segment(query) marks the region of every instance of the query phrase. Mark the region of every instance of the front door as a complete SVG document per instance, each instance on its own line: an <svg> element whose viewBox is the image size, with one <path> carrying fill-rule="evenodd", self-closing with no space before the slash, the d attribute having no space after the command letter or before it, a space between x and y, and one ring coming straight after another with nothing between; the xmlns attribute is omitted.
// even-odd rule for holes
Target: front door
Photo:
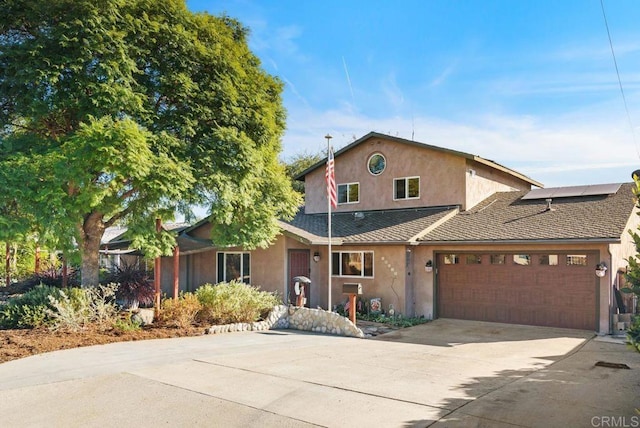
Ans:
<svg viewBox="0 0 640 428"><path fill-rule="evenodd" d="M289 302L295 304L296 300L296 295L294 289L293 277L302 276L309 277L310 273L310 250L302 250L296 249L294 250L289 250L288 263L288 295L287 295ZM310 295L311 291L310 289L312 284L307 284L305 296L307 300L305 306L310 307Z"/></svg>

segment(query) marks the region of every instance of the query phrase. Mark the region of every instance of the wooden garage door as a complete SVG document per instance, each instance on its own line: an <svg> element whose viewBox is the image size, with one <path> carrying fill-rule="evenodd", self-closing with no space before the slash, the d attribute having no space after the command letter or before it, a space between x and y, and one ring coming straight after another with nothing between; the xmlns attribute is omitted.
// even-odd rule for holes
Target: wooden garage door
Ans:
<svg viewBox="0 0 640 428"><path fill-rule="evenodd" d="M592 330L596 330L596 279L594 268L597 262L597 254L584 252L538 254L525 253L519 254L439 254L437 258L437 313L439 317Z"/></svg>

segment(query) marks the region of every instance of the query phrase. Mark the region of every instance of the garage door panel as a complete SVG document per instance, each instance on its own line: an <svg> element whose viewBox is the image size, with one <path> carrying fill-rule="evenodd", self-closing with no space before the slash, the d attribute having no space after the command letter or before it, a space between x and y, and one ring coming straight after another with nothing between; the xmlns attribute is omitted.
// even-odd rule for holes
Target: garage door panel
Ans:
<svg viewBox="0 0 640 428"><path fill-rule="evenodd" d="M588 255L587 266L566 266L566 255L560 255L558 265L540 265L538 255L531 256L531 265L514 265L508 255L506 264L495 265L489 264L490 257L483 255L482 264L467 265L464 258L460 256L461 264L445 265L442 256L438 257L437 281L438 287L437 294L438 316L443 317L546 326L573 328L592 330L596 329L596 279L590 266L595 265L598 254L583 252Z"/></svg>

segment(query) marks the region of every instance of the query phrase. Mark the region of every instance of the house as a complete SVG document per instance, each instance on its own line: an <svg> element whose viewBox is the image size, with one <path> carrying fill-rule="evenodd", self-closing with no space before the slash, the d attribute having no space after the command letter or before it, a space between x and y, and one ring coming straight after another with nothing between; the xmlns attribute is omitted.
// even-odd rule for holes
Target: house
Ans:
<svg viewBox="0 0 640 428"><path fill-rule="evenodd" d="M514 170L478 156L372 132L335 152L335 173L338 191L338 205L332 214L332 302L328 302L329 267L325 160L307 169L297 178L305 182L305 205L291 221L281 223L282 232L268 248L246 251L241 248L216 248L209 238L211 225L206 220L183 230L179 237L179 283L182 290L192 290L202 284L238 278L268 291L276 291L292 301L292 279L300 274L311 278L306 304L325 308L346 301L341 289L344 283L361 283L364 299L381 298L382 308L409 316L442 317L583 329L606 333L612 332L611 319L616 307L612 288L621 286L626 261L636 251L629 233L640 225L630 183L544 189L542 184ZM170 294L174 263L168 258L162 262L162 288Z"/></svg>

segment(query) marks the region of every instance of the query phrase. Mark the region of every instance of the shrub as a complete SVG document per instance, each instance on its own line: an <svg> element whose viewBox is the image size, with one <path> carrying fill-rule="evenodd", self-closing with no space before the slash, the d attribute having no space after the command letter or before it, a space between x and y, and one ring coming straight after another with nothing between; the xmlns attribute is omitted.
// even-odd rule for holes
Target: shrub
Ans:
<svg viewBox="0 0 640 428"><path fill-rule="evenodd" d="M54 287L43 285L39 285L21 296L10 299L7 304L0 307L0 328L31 328L40 327L48 323L51 320L47 312L53 308L50 303L49 296L60 297L60 290Z"/></svg>
<svg viewBox="0 0 640 428"><path fill-rule="evenodd" d="M162 300L158 321L168 326L174 327L183 328L193 325L196 321L198 314L202 308L202 306L195 294L186 292L188 293L181 293L177 301L171 298Z"/></svg>
<svg viewBox="0 0 640 428"><path fill-rule="evenodd" d="M118 311L115 301L116 284L109 284L105 286L90 287L85 289L70 289L65 291L61 291L59 297L51 296L49 298L52 308L48 312L52 329L60 329L72 331L77 331L85 328L90 324L94 324L99 328L105 329L113 326L117 319Z"/></svg>
<svg viewBox="0 0 640 428"><path fill-rule="evenodd" d="M220 283L216 285L206 284L198 288L194 293L203 307L199 317L202 321L217 324L222 324L248 322L253 322L265 317L272 308L281 303L281 299L275 294L259 290L259 287L255 287L239 282L233 281L229 283Z"/></svg>
<svg viewBox="0 0 640 428"><path fill-rule="evenodd" d="M39 283L53 287L62 288L63 280L62 269L57 268L52 266L33 275L33 280ZM67 271L67 287L76 287L80 285L79 272L76 268L69 267Z"/></svg>
<svg viewBox="0 0 640 428"><path fill-rule="evenodd" d="M116 330L122 331L124 332L137 331L141 330L142 322L133 318L133 314L131 311L127 311L124 313L114 321L113 326Z"/></svg>
<svg viewBox="0 0 640 428"><path fill-rule="evenodd" d="M117 300L122 302L123 306L127 308L135 308L139 305L143 307L152 306L154 302L155 292L153 285L151 282L149 272L136 266L135 264L128 263L124 263L120 266L116 267L115 271L107 277L107 282L119 284L116 294Z"/></svg>
<svg viewBox="0 0 640 428"><path fill-rule="evenodd" d="M637 352L640 352L640 316L636 316L627 332L627 336L628 342Z"/></svg>

